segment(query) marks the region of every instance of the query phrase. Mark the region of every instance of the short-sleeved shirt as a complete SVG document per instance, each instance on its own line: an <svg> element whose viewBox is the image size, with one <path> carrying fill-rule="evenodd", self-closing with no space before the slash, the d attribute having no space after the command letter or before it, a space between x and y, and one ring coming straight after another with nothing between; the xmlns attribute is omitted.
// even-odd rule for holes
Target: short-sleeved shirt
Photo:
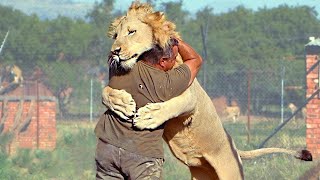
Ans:
<svg viewBox="0 0 320 180"><path fill-rule="evenodd" d="M138 61L131 70L131 71L123 75L110 75L109 87L116 89L122 89L131 94L137 105L137 109L144 106L149 103L163 102L179 95L188 88L188 84L191 77L191 73L189 68L187 65L183 64L173 69L166 72L149 65L143 62ZM100 117L95 129L96 136L102 140L113 145L144 156L159 158L164 158L162 138L164 124L153 130L139 130L133 127L132 123L121 119L118 115L109 110Z"/></svg>

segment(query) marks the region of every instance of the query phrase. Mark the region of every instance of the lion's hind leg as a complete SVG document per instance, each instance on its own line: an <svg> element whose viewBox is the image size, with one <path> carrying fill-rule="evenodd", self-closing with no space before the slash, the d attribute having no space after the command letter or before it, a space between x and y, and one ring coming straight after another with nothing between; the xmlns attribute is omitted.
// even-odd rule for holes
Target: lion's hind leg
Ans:
<svg viewBox="0 0 320 180"><path fill-rule="evenodd" d="M204 159L206 160L215 171L218 176L219 179L224 180L243 180L244 178L243 169L241 159L238 153L235 145L231 137L227 132L226 134L226 139L225 143L221 144L220 145L219 151L209 151L203 154Z"/></svg>
<svg viewBox="0 0 320 180"><path fill-rule="evenodd" d="M199 166L189 166L189 169L191 173L192 180L219 180L219 178L214 168L207 162L206 161L205 165Z"/></svg>
<svg viewBox="0 0 320 180"><path fill-rule="evenodd" d="M242 180L244 179L242 167L241 162L238 161L237 156L233 156L233 155L229 153L225 153L217 156L215 154L214 156L208 155L204 155L205 159L207 160L210 165L211 169L211 172L214 172L217 178L217 179L224 180ZM211 179L216 179L212 177Z"/></svg>

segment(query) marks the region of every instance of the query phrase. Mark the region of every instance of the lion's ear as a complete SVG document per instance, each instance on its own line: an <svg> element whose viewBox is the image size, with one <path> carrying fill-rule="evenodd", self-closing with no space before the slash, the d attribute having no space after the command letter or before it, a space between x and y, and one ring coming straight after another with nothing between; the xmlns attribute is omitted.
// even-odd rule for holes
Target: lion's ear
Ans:
<svg viewBox="0 0 320 180"><path fill-rule="evenodd" d="M159 25L163 23L165 19L164 13L162 12L158 12L160 11L148 14L146 18L147 18L149 22L151 22L155 23L155 22L159 23Z"/></svg>
<svg viewBox="0 0 320 180"><path fill-rule="evenodd" d="M110 25L107 33L107 34L108 37L112 38L114 37L116 32L115 33L116 29L122 20L123 19L126 17L124 16L116 18Z"/></svg>
<svg viewBox="0 0 320 180"><path fill-rule="evenodd" d="M169 34L167 33L170 31L167 31L169 26L168 25L164 25L166 20L165 16L163 12L153 12L155 13L151 13L146 16L145 16L143 21L150 26L153 31L154 39L155 43L160 45L163 49L167 44L167 43L170 38Z"/></svg>

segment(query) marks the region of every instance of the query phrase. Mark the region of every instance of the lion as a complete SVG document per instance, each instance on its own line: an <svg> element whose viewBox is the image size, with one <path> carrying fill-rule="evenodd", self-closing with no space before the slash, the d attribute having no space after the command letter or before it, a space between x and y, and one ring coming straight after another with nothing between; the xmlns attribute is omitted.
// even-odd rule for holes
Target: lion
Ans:
<svg viewBox="0 0 320 180"><path fill-rule="evenodd" d="M12 65L2 66L0 64L0 94L3 94L13 90L14 89L18 86L18 85L23 86L24 79L22 74L22 70L16 65Z"/></svg>
<svg viewBox="0 0 320 180"><path fill-rule="evenodd" d="M10 82L18 84L22 84L23 82L22 70L16 65L12 65L2 66L0 64L1 70L0 82L2 83L4 81Z"/></svg>
<svg viewBox="0 0 320 180"><path fill-rule="evenodd" d="M297 106L293 103L289 103L288 106L288 107L290 110L292 116L298 109ZM304 106L301 110L301 115L304 121L306 118L306 109ZM292 117L293 120L297 119L296 118L296 116Z"/></svg>
<svg viewBox="0 0 320 180"><path fill-rule="evenodd" d="M227 119L231 119L232 118L234 124L237 121L240 115L240 111L241 112L239 107L237 106L226 106L224 110L224 113L227 117Z"/></svg>
<svg viewBox="0 0 320 180"><path fill-rule="evenodd" d="M279 152L287 153L293 155L297 158L305 160L311 160L312 156L306 150L298 151L276 148L268 148L251 151L241 151L237 149L231 137L225 130L210 98L203 89L197 80L195 79L191 86L181 95L164 102L158 103L151 103L139 109L136 114L135 125L140 129L153 129L166 122L163 137L175 157L188 166L193 179L229 179L233 180L240 179L244 179L243 170L241 159L250 159L265 154ZM167 46L168 42L171 37L179 38L178 34L175 30L175 25L166 19L164 13L158 12L154 12L151 6L147 3L141 3L137 1L130 6L126 15L118 18L110 25L108 35L115 40L111 48L111 54L118 54L113 61L120 71L129 71L137 61L140 55L151 48L156 44L163 48ZM134 101L130 94L122 90L113 89L107 86L103 90L102 94L104 104L123 118L133 116L136 109ZM181 57L177 57L177 65L182 63Z"/></svg>

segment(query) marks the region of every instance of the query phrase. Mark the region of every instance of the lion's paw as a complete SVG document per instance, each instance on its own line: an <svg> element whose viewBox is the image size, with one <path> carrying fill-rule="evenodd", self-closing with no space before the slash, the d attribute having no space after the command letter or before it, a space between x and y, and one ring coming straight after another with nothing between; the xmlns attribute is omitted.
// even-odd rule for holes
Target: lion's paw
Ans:
<svg viewBox="0 0 320 180"><path fill-rule="evenodd" d="M158 127L164 123L164 122L169 119L166 119L161 105L163 104L161 103L150 103L145 106L140 108L135 115L135 117L133 121L135 127L142 130L143 129L154 129Z"/></svg>
<svg viewBox="0 0 320 180"><path fill-rule="evenodd" d="M124 90L118 90L109 88L105 88L103 91L102 95L103 97L103 105L104 103L107 107L109 109L114 112L121 117L121 118L126 120L133 116L135 112L136 108L136 104L134 100L131 95Z"/></svg>

